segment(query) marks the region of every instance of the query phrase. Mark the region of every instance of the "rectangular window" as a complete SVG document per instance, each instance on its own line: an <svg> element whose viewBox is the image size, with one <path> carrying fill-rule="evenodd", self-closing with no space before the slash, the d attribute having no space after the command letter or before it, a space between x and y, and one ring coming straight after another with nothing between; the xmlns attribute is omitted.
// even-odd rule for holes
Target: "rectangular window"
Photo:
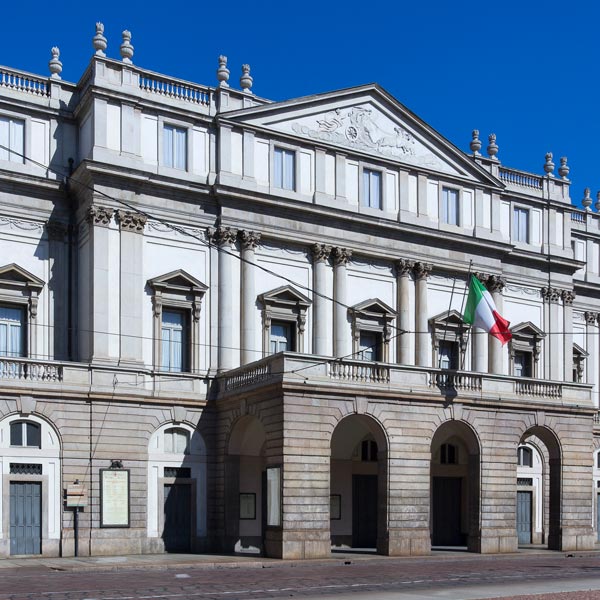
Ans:
<svg viewBox="0 0 600 600"><path fill-rule="evenodd" d="M292 323L273 321L271 325L270 340L270 348L271 354L275 354L279 352L288 351L295 351L292 328Z"/></svg>
<svg viewBox="0 0 600 600"><path fill-rule="evenodd" d="M185 170L187 165L187 133L186 129L164 124L163 130L163 161L165 166L182 170Z"/></svg>
<svg viewBox="0 0 600 600"><path fill-rule="evenodd" d="M14 119L5 117L0 117L0 160L8 161L22 164L24 160L23 156L24 152L24 130L25 124L23 120Z"/></svg>
<svg viewBox="0 0 600 600"><path fill-rule="evenodd" d="M439 368L444 369L457 370L459 367L459 357L458 344L455 342L441 340L439 347Z"/></svg>
<svg viewBox="0 0 600 600"><path fill-rule="evenodd" d="M513 241L518 242L529 243L529 210L527 209L515 207L513 211Z"/></svg>
<svg viewBox="0 0 600 600"><path fill-rule="evenodd" d="M381 335L377 332L367 331L360 331L358 360L368 361L372 362L380 360Z"/></svg>
<svg viewBox="0 0 600 600"><path fill-rule="evenodd" d="M519 377L532 377L532 357L531 353L527 352L519 351L515 351L514 356L514 376Z"/></svg>
<svg viewBox="0 0 600 600"><path fill-rule="evenodd" d="M25 331L24 314L24 309L15 307L0 306L0 356L17 357L25 356L25 350L24 335Z"/></svg>
<svg viewBox="0 0 600 600"><path fill-rule="evenodd" d="M184 313L173 311L163 310L162 314L161 333L161 369L166 371L181 372L185 370L185 344L186 338L185 323L186 319Z"/></svg>
<svg viewBox="0 0 600 600"><path fill-rule="evenodd" d="M454 225L458 226L460 224L459 215L459 190L447 188L444 187L442 191L442 222L450 225Z"/></svg>
<svg viewBox="0 0 600 600"><path fill-rule="evenodd" d="M274 186L277 188L294 191L295 189L295 152L281 148L274 148Z"/></svg>
<svg viewBox="0 0 600 600"><path fill-rule="evenodd" d="M363 183L362 206L380 209L382 208L382 174L380 172L365 168L363 171Z"/></svg>

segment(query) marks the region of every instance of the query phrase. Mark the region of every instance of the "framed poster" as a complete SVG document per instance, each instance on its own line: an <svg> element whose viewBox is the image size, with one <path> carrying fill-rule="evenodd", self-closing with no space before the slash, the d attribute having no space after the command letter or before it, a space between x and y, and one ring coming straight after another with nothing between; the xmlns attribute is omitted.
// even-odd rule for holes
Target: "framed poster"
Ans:
<svg viewBox="0 0 600 600"><path fill-rule="evenodd" d="M256 519L256 493L240 493L240 519L245 520L252 520Z"/></svg>
<svg viewBox="0 0 600 600"><path fill-rule="evenodd" d="M130 473L129 469L100 469L100 527L111 527L115 528L122 527L126 528L130 526Z"/></svg>
<svg viewBox="0 0 600 600"><path fill-rule="evenodd" d="M266 525L270 527L281 527L281 467L276 466L274 467L267 467L266 472L267 512L267 521Z"/></svg>
<svg viewBox="0 0 600 600"><path fill-rule="evenodd" d="M330 494L330 520L341 520L341 494Z"/></svg>

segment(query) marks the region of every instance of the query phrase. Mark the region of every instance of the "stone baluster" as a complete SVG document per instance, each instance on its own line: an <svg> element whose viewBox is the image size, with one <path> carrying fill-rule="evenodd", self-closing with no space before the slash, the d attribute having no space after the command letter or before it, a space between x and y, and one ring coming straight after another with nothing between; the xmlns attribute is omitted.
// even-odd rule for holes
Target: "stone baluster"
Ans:
<svg viewBox="0 0 600 600"><path fill-rule="evenodd" d="M412 305L410 301L410 296L411 274L414 268L414 262L404 259L402 259L396 262L397 293L397 312L398 316L397 325L399 329L396 333L397 337L397 362L400 364L412 364L415 356L411 356L411 340L415 338L411 331L414 320L414 316L412 313Z"/></svg>
<svg viewBox="0 0 600 600"><path fill-rule="evenodd" d="M251 231L240 231L239 236L241 244L241 287L242 295L241 318L241 361L243 365L258 359L262 356L262 350L257 346L256 327L255 328L257 314L255 284L256 275L255 258L255 250L260 241L261 234Z"/></svg>
<svg viewBox="0 0 600 600"><path fill-rule="evenodd" d="M558 336L563 338L564 371L563 376L563 380L568 382L573 380L573 303L576 295L574 290L562 290L563 310L563 336Z"/></svg>
<svg viewBox="0 0 600 600"><path fill-rule="evenodd" d="M493 336L489 336L488 341L489 372L496 374L505 374L504 356L503 347L500 341ZM492 274L487 281L487 287L491 294L497 310L500 315L503 315L504 309L502 292L505 286L505 282L503 278Z"/></svg>
<svg viewBox="0 0 600 600"><path fill-rule="evenodd" d="M348 321L347 302L347 264L352 254L350 250L343 248L335 247L332 252L334 267L334 298L335 302L334 311L334 356L339 357L350 355L352 351L351 345L350 326Z"/></svg>
<svg viewBox="0 0 600 600"><path fill-rule="evenodd" d="M217 229L208 231L209 240L217 247L218 257L218 368L220 372L237 367L235 357L237 352L234 348L234 339L233 335L235 323L235 317L233 309L234 303L233 296L236 289L233 279L233 265L234 257L231 253L237 238L237 231L229 227L218 227Z"/></svg>
<svg viewBox="0 0 600 600"><path fill-rule="evenodd" d="M428 290L427 281L432 269L432 265L427 263L419 262L415 262L413 270L416 282L415 297L415 355L416 353L415 361L417 366L431 367L432 355L429 331L428 330Z"/></svg>
<svg viewBox="0 0 600 600"><path fill-rule="evenodd" d="M595 406L599 407L598 398L598 369L596 363L598 359L598 353L600 345L598 338L598 321L599 313L588 311L584 313L586 328L586 350L589 354L589 358L586 362L586 383L594 385L593 396Z"/></svg>
<svg viewBox="0 0 600 600"><path fill-rule="evenodd" d="M551 287L545 287L540 291L545 304L545 330L549 334L544 345L545 364L544 373L546 379L555 380L561 380L564 374L563 359L563 355L564 345L560 335L556 335L556 328L559 332L563 322L562 314L560 315L561 309L559 302L561 298L562 290Z"/></svg>
<svg viewBox="0 0 600 600"><path fill-rule="evenodd" d="M326 326L330 321L329 311L330 301L325 297L327 288L326 286L328 263L327 262L332 250L331 246L317 243L312 246L311 249L313 260L313 284L315 293L313 297L313 353L322 356L331 355L332 349L329 342L331 329Z"/></svg>

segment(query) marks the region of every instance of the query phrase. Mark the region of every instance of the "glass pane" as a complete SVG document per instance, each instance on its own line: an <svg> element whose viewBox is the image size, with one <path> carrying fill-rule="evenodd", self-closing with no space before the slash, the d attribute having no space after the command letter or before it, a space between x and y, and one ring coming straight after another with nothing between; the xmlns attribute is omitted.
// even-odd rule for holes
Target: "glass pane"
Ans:
<svg viewBox="0 0 600 600"><path fill-rule="evenodd" d="M170 366L170 346L171 330L168 328L162 328L161 354L161 369L169 370Z"/></svg>
<svg viewBox="0 0 600 600"><path fill-rule="evenodd" d="M291 151L284 151L283 154L284 165L283 172L283 188L289 190L295 190L295 153Z"/></svg>
<svg viewBox="0 0 600 600"><path fill-rule="evenodd" d="M283 150L279 148L275 148L274 153L274 186L279 188L283 188Z"/></svg>
<svg viewBox="0 0 600 600"><path fill-rule="evenodd" d="M17 120L11 120L10 125L10 143L9 145L10 149L14 151L10 153L10 161L20 163L24 162L23 156L24 146L23 142L24 122Z"/></svg>
<svg viewBox="0 0 600 600"><path fill-rule="evenodd" d="M164 449L165 453L172 453L173 451L173 430L167 430L164 435Z"/></svg>
<svg viewBox="0 0 600 600"><path fill-rule="evenodd" d="M189 448L189 435L187 431L181 430L177 430L175 433L175 441L176 439L175 448L175 452L179 453L183 453L187 454L189 451L188 446Z"/></svg>
<svg viewBox="0 0 600 600"><path fill-rule="evenodd" d="M179 169L186 170L187 141L187 133L185 129L175 129L175 136L174 167Z"/></svg>
<svg viewBox="0 0 600 600"><path fill-rule="evenodd" d="M363 190L362 205L368 207L370 204L370 195L369 172L366 168L363 172Z"/></svg>
<svg viewBox="0 0 600 600"><path fill-rule="evenodd" d="M183 332L181 330L173 329L171 333L172 334L171 343L171 361L170 370L173 371L179 371L179 372L183 370L183 358L182 335Z"/></svg>
<svg viewBox="0 0 600 600"><path fill-rule="evenodd" d="M374 208L381 209L381 173L370 171L370 206Z"/></svg>
<svg viewBox="0 0 600 600"><path fill-rule="evenodd" d="M163 131L163 161L165 166L170 167L174 167L173 157L174 159L174 131L172 127L168 126L164 126Z"/></svg>
<svg viewBox="0 0 600 600"><path fill-rule="evenodd" d="M0 322L0 356L7 356L9 351L8 348L8 325Z"/></svg>
<svg viewBox="0 0 600 600"><path fill-rule="evenodd" d="M23 446L23 422L17 422L11 423L10 430L10 446Z"/></svg>
<svg viewBox="0 0 600 600"><path fill-rule="evenodd" d="M6 162L9 158L9 151L5 148L9 148L9 131L10 127L9 123L9 119L5 118L0 118L0 160L5 160Z"/></svg>
<svg viewBox="0 0 600 600"><path fill-rule="evenodd" d="M377 349L378 343L377 334L374 332L361 332L359 342L359 354L358 358L361 360L370 361L375 361L377 356Z"/></svg>
<svg viewBox="0 0 600 600"><path fill-rule="evenodd" d="M26 445L29 447L34 447L41 448L41 429L39 425L35 423L26 423L26 438L27 440Z"/></svg>

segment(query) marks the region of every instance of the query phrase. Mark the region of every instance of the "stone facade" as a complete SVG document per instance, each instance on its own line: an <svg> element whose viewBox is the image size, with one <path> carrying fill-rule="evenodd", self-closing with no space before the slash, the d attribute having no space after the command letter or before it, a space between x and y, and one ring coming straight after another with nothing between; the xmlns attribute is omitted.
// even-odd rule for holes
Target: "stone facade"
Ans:
<svg viewBox="0 0 600 600"><path fill-rule="evenodd" d="M542 543L559 550L590 550L597 540L600 430L596 430L600 376L597 289L600 284L600 221L587 192L582 211L572 206L566 158L555 175L552 154L546 154L542 176L504 167L494 133L483 157L478 131L473 132L469 153L460 151L375 84L274 103L254 95L249 65L243 65L239 91L230 87L227 58L220 56L216 87L195 85L134 66L130 31L123 32L119 61L108 57L103 25L97 23L91 64L76 85L63 80L59 48L52 48L49 78L0 68L0 257L0 484L0 554L74 555L74 490L80 490L78 554L214 550L293 558L324 557L334 548L367 547L389 555L427 554L433 547L458 545L482 554L514 551L519 544ZM461 316L471 273L485 283L500 313L512 322L513 339L506 345L464 323ZM36 506L32 534L22 535L14 506L30 501Z"/></svg>

